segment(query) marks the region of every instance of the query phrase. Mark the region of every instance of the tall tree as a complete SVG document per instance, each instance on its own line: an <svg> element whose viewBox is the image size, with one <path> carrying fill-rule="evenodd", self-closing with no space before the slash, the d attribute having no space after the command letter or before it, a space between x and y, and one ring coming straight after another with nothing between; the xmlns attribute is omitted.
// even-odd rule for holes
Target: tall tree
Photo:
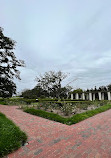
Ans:
<svg viewBox="0 0 111 158"><path fill-rule="evenodd" d="M3 30L0 26L0 96L3 97L11 97L13 93L14 95L16 92L16 85L13 81L14 77L20 79L20 73L18 69L17 71L17 67L20 67L25 65L23 60L17 60L17 59L13 51L13 49L14 51L15 41L10 38L5 36L3 33Z"/></svg>
<svg viewBox="0 0 111 158"><path fill-rule="evenodd" d="M60 71L56 72L52 71L48 71L50 72L47 72L43 75L38 76L40 77L36 77L37 85L43 89L44 90L48 92L49 96L55 97L59 98L61 93L62 87L61 82L62 84L62 82L67 76L66 74Z"/></svg>

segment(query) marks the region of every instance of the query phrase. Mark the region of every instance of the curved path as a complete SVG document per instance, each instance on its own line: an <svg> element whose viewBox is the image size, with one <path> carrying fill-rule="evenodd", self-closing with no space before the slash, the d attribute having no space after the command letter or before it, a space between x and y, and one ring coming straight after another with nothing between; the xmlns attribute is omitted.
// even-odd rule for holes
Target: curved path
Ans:
<svg viewBox="0 0 111 158"><path fill-rule="evenodd" d="M111 110L102 113L85 120L77 124L69 126L56 122L52 121L26 113L22 111L16 106L10 106L0 105L0 112L4 113L8 118L12 120L23 130L27 133L28 137L28 143L13 153L8 155L7 157L10 158L111 158Z"/></svg>

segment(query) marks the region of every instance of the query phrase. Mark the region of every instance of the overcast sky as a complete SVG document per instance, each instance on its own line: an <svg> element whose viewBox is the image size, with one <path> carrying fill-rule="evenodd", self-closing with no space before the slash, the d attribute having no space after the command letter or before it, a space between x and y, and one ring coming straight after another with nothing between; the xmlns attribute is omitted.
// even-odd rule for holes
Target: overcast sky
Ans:
<svg viewBox="0 0 111 158"><path fill-rule="evenodd" d="M0 25L4 30L4 34L10 37L17 42L16 45L15 54L18 59L23 59L26 64L26 68L20 68L21 74L21 81L15 80L17 87L17 91L20 91L24 89L29 89L33 88L37 84L34 80L37 75L42 74L47 71L53 70L57 71L60 70L64 72L69 74L68 78L63 82L66 84L71 81L73 81L71 85L75 88L84 88L82 89L91 88L98 86L107 85L111 83L111 0L46 0L0 0Z"/></svg>

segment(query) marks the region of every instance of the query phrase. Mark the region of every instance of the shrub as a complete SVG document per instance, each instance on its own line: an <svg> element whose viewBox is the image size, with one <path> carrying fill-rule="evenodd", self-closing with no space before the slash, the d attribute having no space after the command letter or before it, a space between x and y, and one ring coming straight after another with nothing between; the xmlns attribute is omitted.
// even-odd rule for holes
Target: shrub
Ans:
<svg viewBox="0 0 111 158"><path fill-rule="evenodd" d="M62 105L61 109L66 116L67 116L72 113L73 108L71 103L65 103L64 101L63 107Z"/></svg>
<svg viewBox="0 0 111 158"><path fill-rule="evenodd" d="M31 99L17 98L3 98L5 99L1 98L0 99L0 104L7 105L16 105L27 104L28 105L32 103L36 102L36 99Z"/></svg>

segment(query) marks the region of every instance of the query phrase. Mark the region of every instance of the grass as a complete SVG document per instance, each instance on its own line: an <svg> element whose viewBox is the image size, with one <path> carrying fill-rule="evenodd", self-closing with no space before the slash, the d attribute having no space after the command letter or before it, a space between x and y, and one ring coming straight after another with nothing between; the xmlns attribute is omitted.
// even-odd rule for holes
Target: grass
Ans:
<svg viewBox="0 0 111 158"><path fill-rule="evenodd" d="M65 118L57 114L52 113L41 110L37 110L33 108L28 108L24 109L25 112L35 115L48 119L52 120L65 124L70 125L75 124L81 121L93 116L97 114L108 110L111 109L111 104L107 104L107 105L102 106L94 110L91 110L83 113L77 114L76 114L73 116L69 118Z"/></svg>
<svg viewBox="0 0 111 158"><path fill-rule="evenodd" d="M41 110L37 110L33 108L27 108L23 110L26 112L34 115L35 115L48 119L53 120L58 122L65 123L63 124L67 123L67 119L63 117L60 116L60 115L49 112L48 112Z"/></svg>
<svg viewBox="0 0 111 158"><path fill-rule="evenodd" d="M0 113L0 158L8 154L22 146L22 145L26 142L27 138L26 134L19 129L20 128L16 126L12 121L7 118L4 114Z"/></svg>

